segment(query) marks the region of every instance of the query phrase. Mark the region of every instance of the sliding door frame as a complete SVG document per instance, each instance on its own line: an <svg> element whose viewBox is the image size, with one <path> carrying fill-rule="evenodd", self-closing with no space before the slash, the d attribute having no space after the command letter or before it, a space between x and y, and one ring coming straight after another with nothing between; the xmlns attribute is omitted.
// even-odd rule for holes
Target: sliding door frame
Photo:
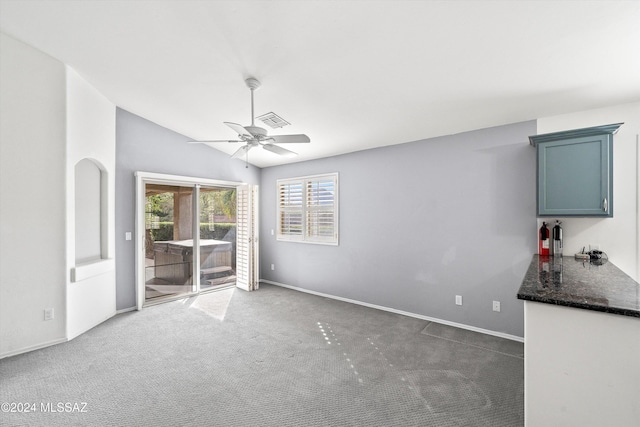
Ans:
<svg viewBox="0 0 640 427"><path fill-rule="evenodd" d="M135 229L135 268L136 306L137 310L141 310L145 304L145 232L145 208L146 204L145 189L145 184L172 185L184 186L194 188L194 203L193 207L194 219L199 213L199 190L201 186L212 187L232 188L239 189L246 184L241 182L229 181L147 172L138 171L134 173L136 178ZM193 223L193 234L194 248L199 248L200 242L199 223L196 219ZM194 284L197 283L199 270L199 256L194 256L194 270L193 274ZM199 285L195 292L186 295L193 295L199 293Z"/></svg>

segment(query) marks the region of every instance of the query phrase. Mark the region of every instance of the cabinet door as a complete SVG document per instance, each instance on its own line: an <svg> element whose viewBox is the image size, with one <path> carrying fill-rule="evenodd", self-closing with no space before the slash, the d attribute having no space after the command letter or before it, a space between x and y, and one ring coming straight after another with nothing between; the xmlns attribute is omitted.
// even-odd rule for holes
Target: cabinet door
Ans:
<svg viewBox="0 0 640 427"><path fill-rule="evenodd" d="M538 216L596 216L609 217L613 216L612 186L612 134L601 134L590 136L579 137L557 141L551 141L537 144L538 178Z"/></svg>

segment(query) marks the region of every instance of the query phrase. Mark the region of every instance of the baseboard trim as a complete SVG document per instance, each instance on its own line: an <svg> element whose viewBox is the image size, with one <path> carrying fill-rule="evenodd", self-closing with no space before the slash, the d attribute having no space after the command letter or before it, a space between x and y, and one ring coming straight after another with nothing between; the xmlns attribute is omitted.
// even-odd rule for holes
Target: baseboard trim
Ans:
<svg viewBox="0 0 640 427"><path fill-rule="evenodd" d="M63 343L68 341L67 337L58 339L39 344L30 346L0 354L0 359L19 355L20 354L26 353L59 344Z"/></svg>
<svg viewBox="0 0 640 427"><path fill-rule="evenodd" d="M133 307L117 310L116 310L115 314L117 315L137 310L137 307L133 306Z"/></svg>
<svg viewBox="0 0 640 427"><path fill-rule="evenodd" d="M340 301L359 305L384 311L433 322L471 331L476 332L520 342L524 342L524 338L517 336L496 331L489 330L459 323L436 318L392 308L341 297L281 283L273 281L261 279L260 281L264 283L319 296Z"/></svg>
<svg viewBox="0 0 640 427"><path fill-rule="evenodd" d="M74 335L68 331L67 332L67 340L70 341L84 334L90 330L110 319L116 315L118 313L115 311L105 316L100 320L93 324L84 328L78 332L77 331Z"/></svg>

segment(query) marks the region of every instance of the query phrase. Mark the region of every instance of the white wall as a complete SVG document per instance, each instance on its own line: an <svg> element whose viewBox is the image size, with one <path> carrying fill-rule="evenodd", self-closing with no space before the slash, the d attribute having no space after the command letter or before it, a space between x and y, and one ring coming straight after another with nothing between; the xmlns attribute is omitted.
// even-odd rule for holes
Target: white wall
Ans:
<svg viewBox="0 0 640 427"><path fill-rule="evenodd" d="M65 68L62 63L4 34L0 34L0 319L0 357L64 341L66 312L65 301L67 269L65 246L66 232L65 200L67 196L65 185ZM44 321L45 308L54 308L54 320Z"/></svg>
<svg viewBox="0 0 640 427"><path fill-rule="evenodd" d="M89 159L84 159L75 164L74 170L75 200L75 260L76 264L100 260L102 256L102 204L102 177L103 173L98 164Z"/></svg>
<svg viewBox="0 0 640 427"><path fill-rule="evenodd" d="M43 53L8 36L0 33L0 231L0 358L62 342L74 337L115 314L115 249L114 234L115 214L115 107L70 68ZM106 208L106 260L79 268L75 264L75 163L89 157L106 172L105 204ZM54 309L54 319L44 321L44 309Z"/></svg>
<svg viewBox="0 0 640 427"><path fill-rule="evenodd" d="M598 244L601 250L605 251L613 263L636 281L640 281L640 216L638 212L638 205L640 198L640 175L638 171L640 163L640 151L637 140L640 130L640 102L538 119L538 134L623 122L625 123L614 136L613 149L613 188L614 218L559 218L563 221L564 255L570 255L591 244ZM546 222L556 223L555 219Z"/></svg>
<svg viewBox="0 0 640 427"><path fill-rule="evenodd" d="M640 354L640 319L632 317L527 301L525 305L526 326L525 363L525 425L529 427L548 426L572 426L591 427L610 426L627 427L637 426L640 419L640 364L637 359Z"/></svg>
<svg viewBox="0 0 640 427"><path fill-rule="evenodd" d="M76 280L69 276L67 294L67 337L71 339L107 319L115 314L115 172L115 106L85 81L73 70L67 67L67 159L66 181L67 203L67 271L75 270ZM75 237L75 165L83 159L89 159L100 166L106 179L104 216L106 220L105 251L106 258L90 265L76 265Z"/></svg>

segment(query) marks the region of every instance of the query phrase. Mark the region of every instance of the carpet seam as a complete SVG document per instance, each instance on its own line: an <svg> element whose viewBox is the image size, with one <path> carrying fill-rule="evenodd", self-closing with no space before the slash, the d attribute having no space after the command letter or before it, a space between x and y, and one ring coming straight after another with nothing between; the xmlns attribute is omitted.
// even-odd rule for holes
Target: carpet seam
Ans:
<svg viewBox="0 0 640 427"><path fill-rule="evenodd" d="M456 343L484 350L503 355L519 359L524 360L524 356L520 356L495 350L488 348L456 340L426 333L421 333L421 335L424 335Z"/></svg>

